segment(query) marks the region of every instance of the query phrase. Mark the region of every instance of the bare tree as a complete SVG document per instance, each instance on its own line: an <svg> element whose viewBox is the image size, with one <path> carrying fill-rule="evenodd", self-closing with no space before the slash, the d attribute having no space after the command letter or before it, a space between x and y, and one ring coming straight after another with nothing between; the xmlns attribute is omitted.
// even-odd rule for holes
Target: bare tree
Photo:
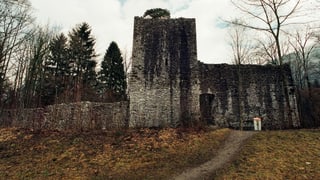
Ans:
<svg viewBox="0 0 320 180"><path fill-rule="evenodd" d="M263 38L256 38L257 44L254 51L253 50L251 61L253 61L253 64L269 64L278 65L277 53L277 49L276 44L273 38L267 33L265 33L263 37ZM282 50L281 54L285 54L290 53L290 47L291 47L288 41L282 41L281 44Z"/></svg>
<svg viewBox="0 0 320 180"><path fill-rule="evenodd" d="M282 49L281 42L283 34L284 27L291 24L295 24L291 19L300 16L299 11L298 11L302 4L301 0L232 0L233 5L238 8L241 12L245 14L247 20L251 20L251 22L244 22L246 23L238 22L233 22L238 25L242 26L262 32L266 32L266 33L271 35L275 44L276 52L276 60L278 65L283 65L282 56Z"/></svg>
<svg viewBox="0 0 320 180"><path fill-rule="evenodd" d="M129 54L127 49L125 48L122 52L124 67L124 69L126 77L127 86L126 90L126 94L130 93L129 92L129 85L128 81L129 83L130 74L132 66L132 57L127 54Z"/></svg>
<svg viewBox="0 0 320 180"><path fill-rule="evenodd" d="M309 96L311 96L311 92L310 71L312 67L311 54L316 46L317 45L314 40L314 33L310 27L307 27L306 30L302 31L296 31L291 37L290 44L294 50L295 60L294 62L296 71L299 76L298 79L300 82L301 89L302 88L306 86L307 87L309 92Z"/></svg>
<svg viewBox="0 0 320 180"><path fill-rule="evenodd" d="M42 105L41 98L40 94L43 89L44 75L44 70L45 60L47 60L50 52L49 45L51 40L53 36L53 32L49 30L49 26L43 27L38 26L35 29L34 33L30 35L31 37L28 43L30 51L27 58L28 58L24 83L24 103L26 107L34 106L36 107Z"/></svg>
<svg viewBox="0 0 320 180"><path fill-rule="evenodd" d="M256 64L264 64L268 63L272 64L276 64L277 60L276 53L277 50L276 49L275 43L271 37L266 35L266 39L262 40L263 39L257 39L258 45L256 49L255 50L254 55L255 55L253 60L256 62L259 62Z"/></svg>
<svg viewBox="0 0 320 180"><path fill-rule="evenodd" d="M12 0L0 0L0 99L3 100L3 96L8 96L4 94L4 84L11 79L18 73L14 72L17 70L21 71L21 67L17 67L17 60L21 58L22 53L25 49L24 48L24 43L28 38L33 19L31 15L31 6L28 0L22 0L18 1ZM1 106L2 108L5 102L1 101Z"/></svg>
<svg viewBox="0 0 320 180"><path fill-rule="evenodd" d="M128 77L132 67L132 58L129 54L127 49L126 48L122 50L121 53L123 57L124 68L126 75L127 79Z"/></svg>
<svg viewBox="0 0 320 180"><path fill-rule="evenodd" d="M254 45L253 45L252 41L253 40L248 37L248 30L250 30L246 27L237 25L237 24L242 23L241 20L237 19L230 24L229 29L229 44L232 50L233 58L233 63L238 65L245 64L249 63L250 55Z"/></svg>
<svg viewBox="0 0 320 180"><path fill-rule="evenodd" d="M239 22L235 23L238 25L269 34L272 37L276 52L271 54L275 57L275 63L280 66L281 75L283 80L282 83L282 91L285 97L286 105L288 109L288 127L292 127L292 121L291 106L289 100L289 96L287 88L287 82L282 65L283 65L283 54L282 41L286 34L283 34L285 26L295 24L294 18L299 17L301 15L299 11L303 0L232 0L233 5L243 13L244 13L246 18L247 22L243 23Z"/></svg>

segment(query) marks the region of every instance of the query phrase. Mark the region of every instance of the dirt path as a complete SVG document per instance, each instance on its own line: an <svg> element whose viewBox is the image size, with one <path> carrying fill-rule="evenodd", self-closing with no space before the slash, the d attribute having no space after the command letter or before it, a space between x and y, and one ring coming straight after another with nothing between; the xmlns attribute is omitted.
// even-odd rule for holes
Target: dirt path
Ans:
<svg viewBox="0 0 320 180"><path fill-rule="evenodd" d="M237 152L245 140L252 136L255 132L251 131L232 131L222 147L218 150L217 155L211 160L205 163L198 167L191 169L189 169L181 174L174 178L172 179L179 180L187 180L200 179L204 179L209 175L220 168L227 163L232 160L233 157Z"/></svg>

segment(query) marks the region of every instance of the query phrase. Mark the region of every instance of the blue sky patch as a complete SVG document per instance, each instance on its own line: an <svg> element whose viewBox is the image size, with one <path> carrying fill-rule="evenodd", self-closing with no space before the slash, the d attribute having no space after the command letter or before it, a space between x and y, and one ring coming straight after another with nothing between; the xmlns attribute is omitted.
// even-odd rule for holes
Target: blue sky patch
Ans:
<svg viewBox="0 0 320 180"><path fill-rule="evenodd" d="M215 19L215 27L219 28L220 29L224 29L229 27L229 24L223 20L219 17Z"/></svg>

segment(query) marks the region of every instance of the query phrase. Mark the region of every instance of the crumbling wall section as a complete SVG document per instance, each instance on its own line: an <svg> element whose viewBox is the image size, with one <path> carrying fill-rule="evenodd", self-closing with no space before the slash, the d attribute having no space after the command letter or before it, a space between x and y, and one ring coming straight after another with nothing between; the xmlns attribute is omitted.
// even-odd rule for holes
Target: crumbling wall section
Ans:
<svg viewBox="0 0 320 180"><path fill-rule="evenodd" d="M224 127L230 127L239 126L239 114L241 114L242 121L249 121L257 116L263 118L262 125L264 129L282 129L294 127L299 127L300 123L298 115L297 105L293 82L289 65L284 65L282 69L285 74L286 81L289 94L290 109L286 106L286 101L283 90L283 81L280 67L270 65L266 66L254 65L241 65L239 70L237 65L218 64L212 65L199 63L200 69L200 84L201 93L206 93L213 94L214 96L213 104L211 110L212 117L217 125ZM240 87L239 85L239 77L242 78L241 81ZM290 112L292 120L288 119L290 118Z"/></svg>
<svg viewBox="0 0 320 180"><path fill-rule="evenodd" d="M85 102L65 104L60 104L48 106L44 108L25 109L19 110L7 110L3 111L0 122L1 126L12 126L24 128L37 129L65 130L87 130L110 129L123 128L128 126L128 102L124 102L108 103L103 103Z"/></svg>

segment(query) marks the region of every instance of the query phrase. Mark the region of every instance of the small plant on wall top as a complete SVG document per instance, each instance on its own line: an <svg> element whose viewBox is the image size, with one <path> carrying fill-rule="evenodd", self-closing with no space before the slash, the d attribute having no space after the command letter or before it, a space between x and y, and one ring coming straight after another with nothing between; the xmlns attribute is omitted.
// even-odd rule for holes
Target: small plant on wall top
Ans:
<svg viewBox="0 0 320 180"><path fill-rule="evenodd" d="M170 18L170 14L169 10L160 8L153 8L155 9L150 9L146 10L143 16L145 18Z"/></svg>

